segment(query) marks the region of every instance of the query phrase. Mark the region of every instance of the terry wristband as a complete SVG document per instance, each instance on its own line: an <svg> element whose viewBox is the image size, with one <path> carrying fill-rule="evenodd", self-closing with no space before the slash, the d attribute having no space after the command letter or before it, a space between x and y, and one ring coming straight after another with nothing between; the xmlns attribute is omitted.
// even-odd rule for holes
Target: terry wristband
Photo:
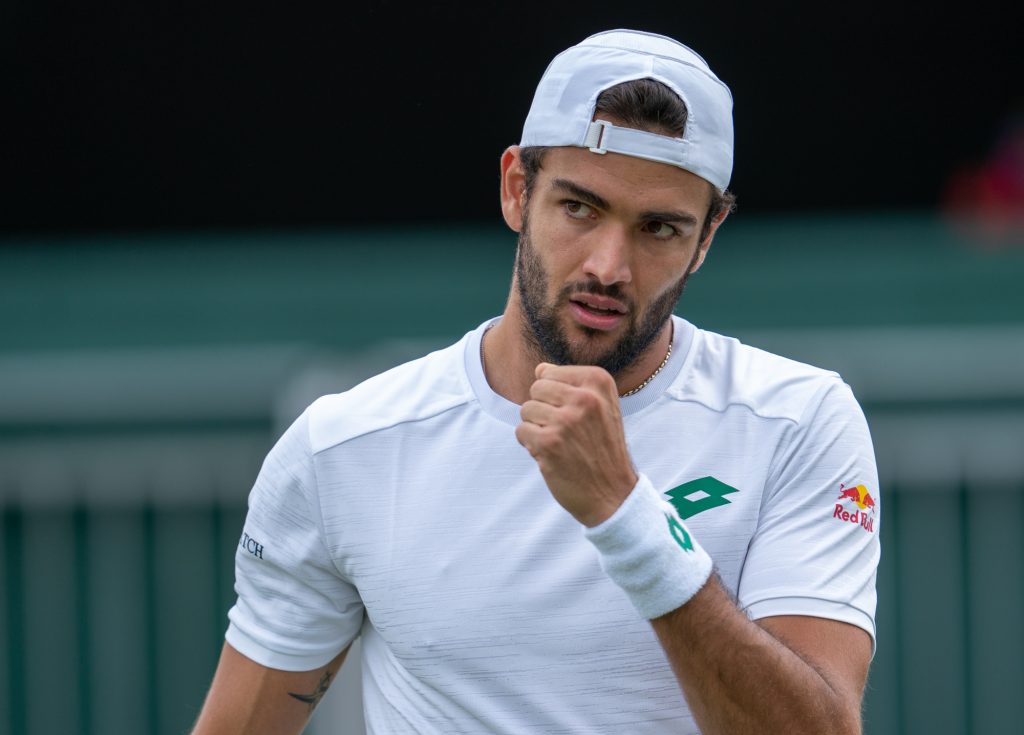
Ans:
<svg viewBox="0 0 1024 735"><path fill-rule="evenodd" d="M662 498L645 475L640 475L638 482L624 502L612 516L597 526L585 530L585 537L599 550L601 567L611 579L626 592L633 604L644 618L651 619L659 617L683 605L706 583L712 571L712 560L684 525L672 505Z"/></svg>

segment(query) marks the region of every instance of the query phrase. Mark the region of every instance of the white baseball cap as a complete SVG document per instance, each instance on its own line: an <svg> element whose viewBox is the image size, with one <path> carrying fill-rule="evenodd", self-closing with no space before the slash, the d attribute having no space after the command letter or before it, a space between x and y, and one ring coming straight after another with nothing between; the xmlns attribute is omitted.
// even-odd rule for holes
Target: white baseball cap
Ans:
<svg viewBox="0 0 1024 735"><path fill-rule="evenodd" d="M587 148L597 154L613 152L674 165L702 177L720 189L725 189L731 177L733 157L732 95L729 89L711 70L703 58L686 46L666 36L631 30L614 30L595 34L558 55L548 66L538 86L524 126L521 146L573 146ZM689 112L683 136L676 138L593 120L597 98L605 90L620 83L645 78L663 83L683 100Z"/></svg>

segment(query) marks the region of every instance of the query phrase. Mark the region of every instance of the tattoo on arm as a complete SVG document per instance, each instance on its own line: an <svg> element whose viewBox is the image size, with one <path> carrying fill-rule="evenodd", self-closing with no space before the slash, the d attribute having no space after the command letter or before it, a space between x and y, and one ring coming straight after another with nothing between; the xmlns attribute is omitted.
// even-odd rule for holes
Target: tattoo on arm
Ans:
<svg viewBox="0 0 1024 735"><path fill-rule="evenodd" d="M314 692L310 694L302 694L291 692L287 693L292 697L307 704L308 704L309 712L313 711L327 691L333 674L327 669L319 681Z"/></svg>

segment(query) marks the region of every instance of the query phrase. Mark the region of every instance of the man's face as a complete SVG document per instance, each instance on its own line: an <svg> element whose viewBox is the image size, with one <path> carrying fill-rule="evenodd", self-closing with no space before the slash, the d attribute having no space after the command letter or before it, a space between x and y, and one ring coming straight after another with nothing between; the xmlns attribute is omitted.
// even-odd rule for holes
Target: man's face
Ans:
<svg viewBox="0 0 1024 735"><path fill-rule="evenodd" d="M650 346L674 310L689 275L698 266L704 251L697 246L700 228L710 201L710 185L695 175L667 165L614 154L599 156L583 149L558 148L548 151L528 203L524 203L514 278L527 337L543 359L558 364L595 364L616 375L637 361Z"/></svg>

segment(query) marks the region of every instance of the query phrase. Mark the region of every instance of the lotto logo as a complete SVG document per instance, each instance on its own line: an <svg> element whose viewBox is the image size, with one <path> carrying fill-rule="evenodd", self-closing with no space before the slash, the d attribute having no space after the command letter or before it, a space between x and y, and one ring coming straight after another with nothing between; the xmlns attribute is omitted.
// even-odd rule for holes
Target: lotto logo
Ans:
<svg viewBox="0 0 1024 735"><path fill-rule="evenodd" d="M694 548L691 537L679 520L673 514L665 513L671 535L682 549L686 551L693 552Z"/></svg>
<svg viewBox="0 0 1024 735"><path fill-rule="evenodd" d="M666 491L671 503L676 509L681 519L686 520L702 512L730 504L730 499L724 496L739 492L737 488L732 487L711 476L707 476L690 481Z"/></svg>

